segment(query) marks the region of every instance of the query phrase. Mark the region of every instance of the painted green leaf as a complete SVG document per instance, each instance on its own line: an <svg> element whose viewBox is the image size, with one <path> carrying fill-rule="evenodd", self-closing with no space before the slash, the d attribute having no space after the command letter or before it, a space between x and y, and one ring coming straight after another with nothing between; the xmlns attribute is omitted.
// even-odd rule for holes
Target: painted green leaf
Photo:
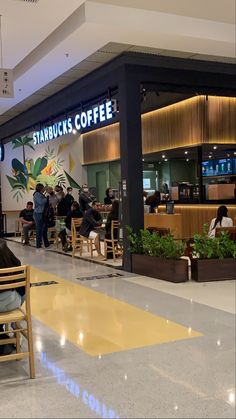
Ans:
<svg viewBox="0 0 236 419"><path fill-rule="evenodd" d="M18 172L27 174L28 173L27 168L26 166L17 159L16 158L12 160L12 167L14 170L14 171L18 173Z"/></svg>
<svg viewBox="0 0 236 419"><path fill-rule="evenodd" d="M68 182L70 186L71 187L77 189L81 189L80 185L64 170L64 172L67 178Z"/></svg>
<svg viewBox="0 0 236 419"><path fill-rule="evenodd" d="M33 178L35 179L47 165L47 160L44 156L43 158L38 158L35 163L32 175Z"/></svg>
<svg viewBox="0 0 236 419"><path fill-rule="evenodd" d="M18 184L18 181L15 179L7 175L8 176L6 176L12 188L14 188L15 184Z"/></svg>
<svg viewBox="0 0 236 419"><path fill-rule="evenodd" d="M12 140L13 149L20 148L18 147L28 146L34 150L35 150L31 143L32 141L33 143L33 138L25 136L26 137L21 137L17 139Z"/></svg>

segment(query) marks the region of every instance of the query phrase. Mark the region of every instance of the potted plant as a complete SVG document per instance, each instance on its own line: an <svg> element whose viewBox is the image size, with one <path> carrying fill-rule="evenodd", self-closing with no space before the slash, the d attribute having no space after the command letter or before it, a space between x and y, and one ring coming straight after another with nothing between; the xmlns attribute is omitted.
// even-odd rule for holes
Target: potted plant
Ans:
<svg viewBox="0 0 236 419"><path fill-rule="evenodd" d="M194 235L193 250L193 258L191 261L191 271L193 280L201 282L219 280L236 279L236 242L230 239L228 233L221 232L219 236L214 238L208 238L206 226L204 226L203 233Z"/></svg>
<svg viewBox="0 0 236 419"><path fill-rule="evenodd" d="M130 251L132 259L132 272L142 275L148 276L172 282L184 282L188 280L188 265L187 260L179 258L184 255L185 243L174 239L172 235L161 236L157 233L152 233L147 230L141 230L138 234L134 233L130 227L127 227L128 237L130 244Z"/></svg>

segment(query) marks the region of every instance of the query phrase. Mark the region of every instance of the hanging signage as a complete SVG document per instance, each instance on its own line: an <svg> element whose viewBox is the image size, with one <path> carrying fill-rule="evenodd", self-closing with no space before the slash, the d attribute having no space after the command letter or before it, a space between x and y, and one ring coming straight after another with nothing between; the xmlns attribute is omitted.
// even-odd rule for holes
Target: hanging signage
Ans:
<svg viewBox="0 0 236 419"><path fill-rule="evenodd" d="M0 97L3 98L12 98L14 97L13 82L13 70L11 69L0 69Z"/></svg>
<svg viewBox="0 0 236 419"><path fill-rule="evenodd" d="M4 149L4 145L0 144L0 162L4 161L4 155L5 157Z"/></svg>
<svg viewBox="0 0 236 419"><path fill-rule="evenodd" d="M43 143L57 138L67 134L71 134L74 129L78 131L98 125L100 123L108 121L115 116L115 101L111 100L99 105L91 108L85 111L80 112L73 117L70 117L64 120L57 122L50 126L44 128L39 131L33 133L34 145L38 145Z"/></svg>

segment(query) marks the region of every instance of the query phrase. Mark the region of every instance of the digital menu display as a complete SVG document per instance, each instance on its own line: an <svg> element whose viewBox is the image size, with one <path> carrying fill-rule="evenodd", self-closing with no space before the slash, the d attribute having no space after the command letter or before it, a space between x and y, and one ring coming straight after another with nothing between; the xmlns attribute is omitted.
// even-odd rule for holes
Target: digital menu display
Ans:
<svg viewBox="0 0 236 419"><path fill-rule="evenodd" d="M223 159L211 160L202 162L202 175L205 176L216 176L227 175L236 174L236 159L234 158L227 158Z"/></svg>

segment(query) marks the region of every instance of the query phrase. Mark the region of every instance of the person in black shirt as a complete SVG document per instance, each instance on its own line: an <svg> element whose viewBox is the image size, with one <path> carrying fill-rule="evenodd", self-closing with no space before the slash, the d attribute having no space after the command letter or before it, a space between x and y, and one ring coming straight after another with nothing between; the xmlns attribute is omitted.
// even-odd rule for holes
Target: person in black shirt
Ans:
<svg viewBox="0 0 236 419"><path fill-rule="evenodd" d="M80 235L90 239L94 239L95 245L98 255L100 259L104 260L104 257L101 252L100 245L100 237L98 231L96 231L96 228L100 227L102 224L102 219L101 215L97 210L100 204L96 201L92 201L92 208L88 209L84 215L83 220L80 227L79 232Z"/></svg>
<svg viewBox="0 0 236 419"><path fill-rule="evenodd" d="M109 188L111 187L107 188L105 194L106 192L106 195L104 199L104 204L107 205L111 205L115 198L113 194L113 192L111 188Z"/></svg>
<svg viewBox="0 0 236 419"><path fill-rule="evenodd" d="M24 300L25 291L25 287L20 287L16 290L12 290L0 291L0 313L11 311L15 309L20 307ZM0 239L0 269L20 266L21 264L20 260L19 260L7 246L7 244L4 240ZM6 355L10 354L13 350L13 345L8 344L6 345L0 345L0 355ZM9 338L9 335L0 334L0 339L4 339ZM0 325L0 332L4 332L3 326L4 325Z"/></svg>
<svg viewBox="0 0 236 419"><path fill-rule="evenodd" d="M74 198L72 194L73 190L72 187L67 187L67 194L65 196L65 200L67 203L68 211L70 211L72 203L74 202Z"/></svg>
<svg viewBox="0 0 236 419"><path fill-rule="evenodd" d="M27 202L26 208L20 212L19 219L22 225L23 243L24 244L26 245L29 244L29 231L35 228L35 226L33 216L33 202L29 201L30 202Z"/></svg>
<svg viewBox="0 0 236 419"><path fill-rule="evenodd" d="M92 198L87 185L88 184L84 184L82 187L82 189L79 195L79 201L80 207L83 213L89 209L92 202Z"/></svg>
<svg viewBox="0 0 236 419"><path fill-rule="evenodd" d="M71 250L67 245L67 235L70 235L71 233L71 228L72 218L82 218L83 216L83 214L78 203L79 202L74 201L72 204L71 209L68 213L65 219L65 224L66 228L61 231L59 235L61 239L62 246L62 250L66 252L66 251Z"/></svg>
<svg viewBox="0 0 236 419"><path fill-rule="evenodd" d="M57 209L57 216L66 216L68 212L68 204L66 198L65 200L65 195L63 191L59 191L57 195L58 200Z"/></svg>

